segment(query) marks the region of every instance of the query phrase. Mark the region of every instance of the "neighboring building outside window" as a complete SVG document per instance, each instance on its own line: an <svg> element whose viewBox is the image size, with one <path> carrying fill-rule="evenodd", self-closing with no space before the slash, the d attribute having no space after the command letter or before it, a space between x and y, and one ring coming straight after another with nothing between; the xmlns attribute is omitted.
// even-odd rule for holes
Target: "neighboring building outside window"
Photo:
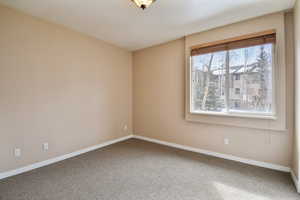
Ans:
<svg viewBox="0 0 300 200"><path fill-rule="evenodd" d="M273 85L273 74L274 40L271 42L266 42L263 40L262 44L252 45L247 45L246 47L234 48L227 50L215 51L196 54L191 56L191 78L192 82L191 87L191 112L198 113L205 113L214 112L225 113L238 112L262 115L273 115L274 106L273 97L274 92Z"/></svg>

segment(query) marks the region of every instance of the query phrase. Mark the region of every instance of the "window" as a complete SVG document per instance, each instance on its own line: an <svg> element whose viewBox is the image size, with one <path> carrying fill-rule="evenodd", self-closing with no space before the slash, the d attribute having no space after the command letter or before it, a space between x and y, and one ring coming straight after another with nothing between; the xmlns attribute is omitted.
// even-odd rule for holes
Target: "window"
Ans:
<svg viewBox="0 0 300 200"><path fill-rule="evenodd" d="M273 86L273 77L274 65L273 61L276 36L274 33L266 35L240 40L232 41L215 45L192 49L191 54L191 80L190 92L191 98L190 111L193 113L201 113L224 114L228 115L235 114L258 115L274 115L274 106L273 97L274 93Z"/></svg>
<svg viewBox="0 0 300 200"><path fill-rule="evenodd" d="M235 80L240 80L240 74L235 74Z"/></svg>

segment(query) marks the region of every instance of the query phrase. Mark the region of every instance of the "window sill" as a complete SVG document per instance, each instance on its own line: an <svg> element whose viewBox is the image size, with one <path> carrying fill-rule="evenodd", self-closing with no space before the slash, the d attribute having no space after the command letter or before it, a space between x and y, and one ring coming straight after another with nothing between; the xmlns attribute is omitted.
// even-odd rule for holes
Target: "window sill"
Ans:
<svg viewBox="0 0 300 200"><path fill-rule="evenodd" d="M275 120L278 118L274 115L266 115L254 114L239 112L224 113L214 112L204 112L198 111L200 112L195 111L191 111L190 114L197 115L204 115L213 116L228 117L245 118L258 119Z"/></svg>

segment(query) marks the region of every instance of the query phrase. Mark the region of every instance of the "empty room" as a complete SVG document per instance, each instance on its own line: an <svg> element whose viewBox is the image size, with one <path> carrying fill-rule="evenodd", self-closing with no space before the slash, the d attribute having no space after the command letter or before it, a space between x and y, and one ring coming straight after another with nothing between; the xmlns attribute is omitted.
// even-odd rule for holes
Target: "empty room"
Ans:
<svg viewBox="0 0 300 200"><path fill-rule="evenodd" d="M0 200L300 200L300 86L300 4L299 0L85 0L0 0Z"/></svg>

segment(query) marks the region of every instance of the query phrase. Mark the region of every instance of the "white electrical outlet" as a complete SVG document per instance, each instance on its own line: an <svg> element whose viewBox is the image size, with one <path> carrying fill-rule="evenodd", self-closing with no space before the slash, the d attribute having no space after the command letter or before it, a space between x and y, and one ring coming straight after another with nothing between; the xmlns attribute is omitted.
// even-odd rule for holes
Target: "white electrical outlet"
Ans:
<svg viewBox="0 0 300 200"><path fill-rule="evenodd" d="M46 151L49 149L49 144L47 143L43 143L43 150Z"/></svg>
<svg viewBox="0 0 300 200"><path fill-rule="evenodd" d="M128 130L128 126L126 125L124 125L123 130L126 131Z"/></svg>
<svg viewBox="0 0 300 200"><path fill-rule="evenodd" d="M21 155L21 149L19 148L15 148L14 151L14 156L16 157L20 157Z"/></svg>
<svg viewBox="0 0 300 200"><path fill-rule="evenodd" d="M227 145L228 145L230 141L228 140L230 139L226 138L224 140L224 144Z"/></svg>

